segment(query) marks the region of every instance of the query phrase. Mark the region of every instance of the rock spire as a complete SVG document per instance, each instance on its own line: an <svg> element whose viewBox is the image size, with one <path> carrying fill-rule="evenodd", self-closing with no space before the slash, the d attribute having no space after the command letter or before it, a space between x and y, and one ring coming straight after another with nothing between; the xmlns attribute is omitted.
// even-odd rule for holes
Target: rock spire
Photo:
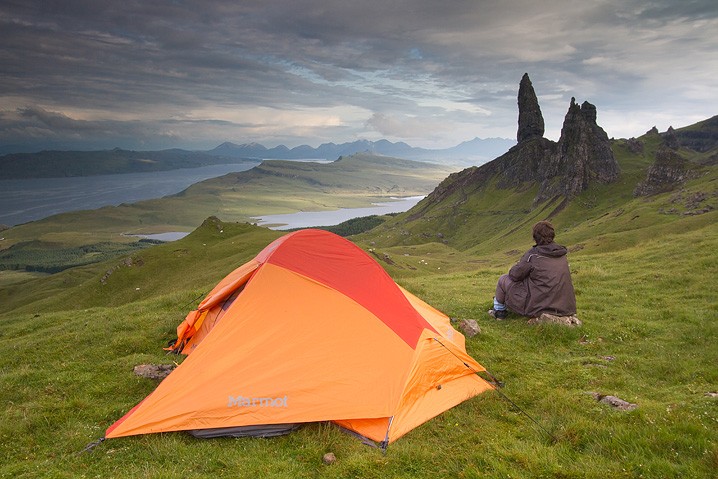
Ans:
<svg viewBox="0 0 718 479"><path fill-rule="evenodd" d="M615 181L619 175L619 167L612 151L610 142L606 133L596 122L597 113L594 105L585 100L580 107L572 97L568 111L565 118L559 142L558 174L565 177L562 185L563 191L555 191L569 198L576 195L587 188L591 179L603 183L609 183Z"/></svg>
<svg viewBox="0 0 718 479"><path fill-rule="evenodd" d="M515 188L522 191L528 186L538 185L538 189L533 201L533 207L548 201L560 200L553 212L558 211L579 194L587 189L592 182L609 183L616 181L620 176L619 166L614 156L608 135L597 123L597 108L587 101L580 105L572 98L564 122L558 143L543 137L544 123L535 93L528 76L524 74L520 84L518 97L519 115L518 143L503 155L479 167L472 167L451 175L432 192L424 203L425 207L443 200L458 191L465 195L473 189L478 188L495 180L497 189ZM412 218L419 217L423 212L418 209Z"/></svg>
<svg viewBox="0 0 718 479"><path fill-rule="evenodd" d="M519 143L532 138L541 138L544 134L544 122L538 100L531 82L527 73L525 73L520 82L518 97L518 111L519 109L517 140Z"/></svg>

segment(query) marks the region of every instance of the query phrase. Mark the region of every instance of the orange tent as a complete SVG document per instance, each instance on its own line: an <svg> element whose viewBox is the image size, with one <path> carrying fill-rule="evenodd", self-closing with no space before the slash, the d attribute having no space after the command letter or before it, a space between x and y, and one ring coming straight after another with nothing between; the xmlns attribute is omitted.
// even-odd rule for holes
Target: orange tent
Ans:
<svg viewBox="0 0 718 479"><path fill-rule="evenodd" d="M385 446L427 420L493 386L474 373L486 370L465 352L464 337L452 327L447 317L396 284L374 259L352 243L330 232L308 229L288 234L271 243L253 259L226 276L179 326L175 350L188 356L151 394L106 431L106 438L180 430L212 432L238 431L245 427L283 425L328 420Z"/></svg>

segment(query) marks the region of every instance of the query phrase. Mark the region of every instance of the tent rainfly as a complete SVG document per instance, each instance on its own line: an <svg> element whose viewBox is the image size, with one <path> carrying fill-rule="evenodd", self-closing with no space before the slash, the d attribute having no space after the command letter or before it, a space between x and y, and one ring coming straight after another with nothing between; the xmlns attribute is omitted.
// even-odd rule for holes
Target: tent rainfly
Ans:
<svg viewBox="0 0 718 479"><path fill-rule="evenodd" d="M265 437L285 433L303 422L329 421L385 446L444 411L495 386L475 374L486 370L465 351L465 337L452 327L448 317L397 285L376 261L350 241L326 231L307 229L283 235L263 249L256 257L227 275L178 327L174 351L188 356L152 393L106 430L106 438L172 431L188 431L201 437L257 435Z"/></svg>

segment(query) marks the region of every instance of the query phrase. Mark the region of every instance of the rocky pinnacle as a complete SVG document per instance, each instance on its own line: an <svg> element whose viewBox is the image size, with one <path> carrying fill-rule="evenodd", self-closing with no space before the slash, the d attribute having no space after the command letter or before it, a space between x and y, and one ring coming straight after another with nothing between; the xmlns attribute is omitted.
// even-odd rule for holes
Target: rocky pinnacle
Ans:
<svg viewBox="0 0 718 479"><path fill-rule="evenodd" d="M525 73L520 82L518 97L518 111L519 109L517 140L520 143L526 140L537 137L541 138L544 134L544 122L536 94L527 73Z"/></svg>

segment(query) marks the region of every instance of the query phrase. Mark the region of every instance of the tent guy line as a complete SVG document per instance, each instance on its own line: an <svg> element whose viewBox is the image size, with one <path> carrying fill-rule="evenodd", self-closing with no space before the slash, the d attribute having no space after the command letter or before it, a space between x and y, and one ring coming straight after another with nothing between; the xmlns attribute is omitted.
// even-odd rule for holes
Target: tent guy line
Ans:
<svg viewBox="0 0 718 479"><path fill-rule="evenodd" d="M503 382L499 381L492 373L485 369L483 372L487 374L491 379L491 381L487 381L501 397L518 410L530 420L555 443L558 439L547 430L534 418L530 415L514 401L510 398L502 391L499 389L503 387ZM462 361L458 356L454 356L468 368L475 374L480 377L480 371L476 371L467 363ZM438 338L434 337L433 339L438 342L442 346L446 347ZM453 354L453 352L447 348L447 350Z"/></svg>

